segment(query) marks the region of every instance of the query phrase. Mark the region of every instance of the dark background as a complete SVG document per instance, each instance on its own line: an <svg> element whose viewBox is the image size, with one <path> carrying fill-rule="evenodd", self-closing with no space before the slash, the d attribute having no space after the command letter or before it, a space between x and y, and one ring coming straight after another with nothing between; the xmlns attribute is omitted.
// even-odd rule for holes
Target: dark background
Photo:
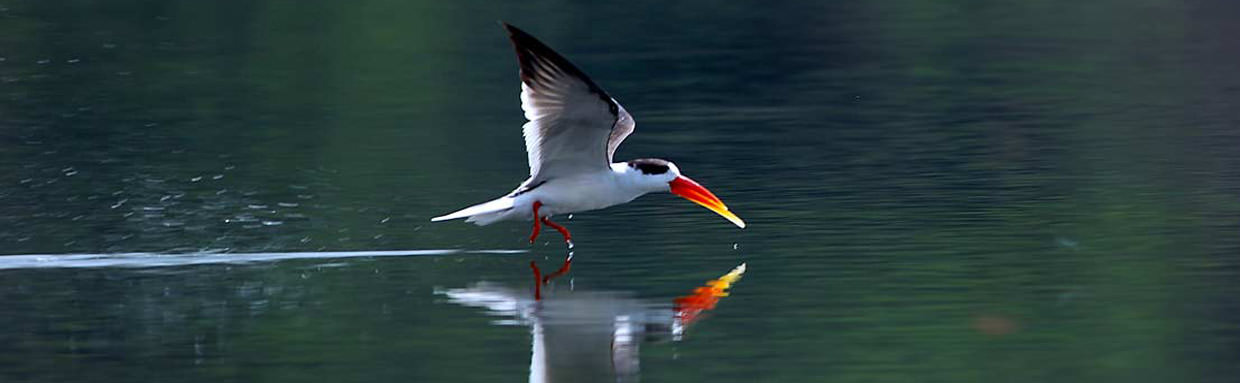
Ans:
<svg viewBox="0 0 1240 383"><path fill-rule="evenodd" d="M653 302L668 301L746 261L747 277L683 341L647 344L641 351L645 381L835 381L1222 382L1240 376L1239 284L1240 94L1238 4L1227 0L959 1L576 2L388 1L8 1L0 3L0 255L83 254L104 259L131 252L191 255L224 263L157 267L140 256L113 266L70 268L63 258L0 257L0 381L517 381L529 374L530 332L522 326L494 326L483 311L446 302L432 292L487 280L526 288L529 259L553 266L564 252L552 235L529 247L527 224L429 224L428 218L508 192L526 175L515 60L497 19L525 28L579 65L633 113L638 126L616 158L663 157L711 189L751 225L744 230L675 197L661 194L566 221L578 243L572 279L557 281L553 289L620 291ZM411 249L529 250L513 254L460 253L413 257L230 263L228 254Z"/></svg>

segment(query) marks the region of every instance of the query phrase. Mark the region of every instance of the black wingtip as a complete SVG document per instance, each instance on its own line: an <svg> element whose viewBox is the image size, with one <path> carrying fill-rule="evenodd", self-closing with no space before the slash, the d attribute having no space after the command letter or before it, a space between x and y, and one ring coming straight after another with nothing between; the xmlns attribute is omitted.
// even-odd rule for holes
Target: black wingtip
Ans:
<svg viewBox="0 0 1240 383"><path fill-rule="evenodd" d="M530 40L539 41L528 33L514 26L503 21L499 21L500 24L505 30L508 34L511 41L515 44L519 43L519 40Z"/></svg>
<svg viewBox="0 0 1240 383"><path fill-rule="evenodd" d="M515 49L520 71L520 75L523 83L533 88L540 88L539 66L549 65L582 81L595 93L599 95L606 103L610 104L613 111L617 108L605 91L595 83L582 71L547 45L528 33L516 27L501 21L500 23L508 33L509 39ZM539 58L540 64L535 64L535 57Z"/></svg>
<svg viewBox="0 0 1240 383"><path fill-rule="evenodd" d="M509 39L515 50L522 70L530 72L522 75L533 75L534 68L531 63L534 56L539 57L562 70L579 77L588 83L594 83L579 69L544 43L530 34L516 27L501 21L502 25L508 33Z"/></svg>
<svg viewBox="0 0 1240 383"><path fill-rule="evenodd" d="M528 49L538 53L543 53L550 52L556 56L560 56L539 40L523 30L509 24L501 21L501 24L508 34L510 40L517 49Z"/></svg>

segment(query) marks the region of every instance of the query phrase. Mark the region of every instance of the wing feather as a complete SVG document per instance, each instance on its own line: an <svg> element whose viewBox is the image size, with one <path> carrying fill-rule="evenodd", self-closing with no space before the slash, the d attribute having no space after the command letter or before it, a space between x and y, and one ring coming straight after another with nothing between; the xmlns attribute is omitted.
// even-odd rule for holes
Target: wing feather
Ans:
<svg viewBox="0 0 1240 383"><path fill-rule="evenodd" d="M528 121L523 127L531 178L530 183L561 176L609 169L615 149L634 129L633 119L620 105L582 71L560 55L527 33L504 23L517 55L522 85L521 101L524 114Z"/></svg>

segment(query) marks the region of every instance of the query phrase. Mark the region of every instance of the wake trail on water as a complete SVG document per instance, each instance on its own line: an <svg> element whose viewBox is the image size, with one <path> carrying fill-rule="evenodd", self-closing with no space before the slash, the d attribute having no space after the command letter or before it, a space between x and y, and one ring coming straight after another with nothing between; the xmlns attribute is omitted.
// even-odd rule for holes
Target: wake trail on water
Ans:
<svg viewBox="0 0 1240 383"><path fill-rule="evenodd" d="M421 249L417 250L350 251L233 253L211 252L179 253L143 253L77 254L34 254L0 255L0 270L15 269L60 268L140 268L185 266L211 264L241 264L306 259L330 259L380 257L406 257L475 254L523 254L527 250L472 250L450 249Z"/></svg>

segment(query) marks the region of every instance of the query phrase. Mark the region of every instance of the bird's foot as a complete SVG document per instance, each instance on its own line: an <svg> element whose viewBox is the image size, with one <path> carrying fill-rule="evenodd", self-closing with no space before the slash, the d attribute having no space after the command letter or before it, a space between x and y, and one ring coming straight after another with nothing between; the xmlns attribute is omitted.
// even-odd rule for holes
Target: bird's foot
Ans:
<svg viewBox="0 0 1240 383"><path fill-rule="evenodd" d="M533 225L531 234L529 238L530 243L533 244L539 235L541 230L541 226L540 223L544 223L559 232L563 237L565 242L570 250L574 247L572 240L571 234L567 228L550 220L549 217L540 217L539 210L543 204L539 201L535 201L532 206L533 216Z"/></svg>
<svg viewBox="0 0 1240 383"><path fill-rule="evenodd" d="M571 250L572 247L572 242L571 233L563 226L555 223L550 220L549 217L543 217L542 222L556 230L562 235L565 241L568 245Z"/></svg>

